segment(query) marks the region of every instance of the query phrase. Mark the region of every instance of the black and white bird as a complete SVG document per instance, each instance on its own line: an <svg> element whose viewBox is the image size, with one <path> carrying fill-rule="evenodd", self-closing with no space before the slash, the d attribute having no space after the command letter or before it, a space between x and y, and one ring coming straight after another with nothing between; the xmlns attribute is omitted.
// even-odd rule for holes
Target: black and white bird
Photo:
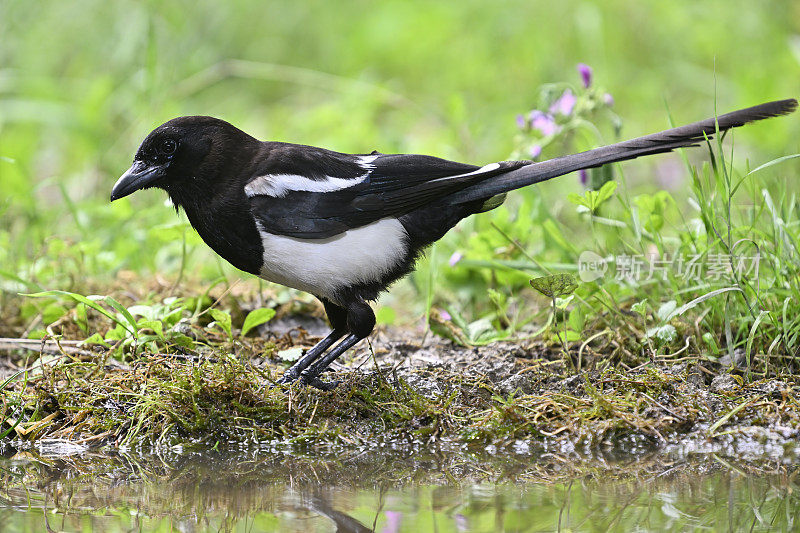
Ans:
<svg viewBox="0 0 800 533"><path fill-rule="evenodd" d="M237 268L273 282L311 293L323 303L333 330L286 371L281 381L286 383L299 380L323 389L336 385L322 382L319 375L339 356L373 331L376 319L368 303L411 270L422 251L467 216L499 207L506 192L583 169L696 145L717 133L758 120L790 113L798 106L795 98L758 105L699 122L588 151L540 162L507 161L478 166L423 155L345 154L311 146L258 140L223 120L205 116L184 116L169 121L152 131L141 144L130 167L112 188L112 202L141 189L157 187L166 191L176 208L182 208L196 231L213 250Z"/></svg>

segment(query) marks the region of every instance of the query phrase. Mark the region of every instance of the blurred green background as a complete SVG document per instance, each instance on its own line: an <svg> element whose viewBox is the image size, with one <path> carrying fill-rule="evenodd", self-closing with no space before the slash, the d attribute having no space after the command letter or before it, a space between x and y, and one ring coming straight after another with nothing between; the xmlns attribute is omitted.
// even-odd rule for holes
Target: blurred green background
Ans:
<svg viewBox="0 0 800 533"><path fill-rule="evenodd" d="M111 205L107 202L111 186L128 165L139 142L155 126L177 115L206 114L226 119L258 138L318 145L341 151L419 152L480 164L507 158L514 148L515 116L532 108L539 85L552 82L580 83L574 66L581 61L594 67L595 81L613 95L626 138L668 127L668 109L676 122L695 121L723 111L800 94L800 2L772 0L754 3L738 0L692 2L602 1L427 2L423 1L293 2L233 1L229 2L37 1L1 0L0 5L0 264L6 293L32 288L88 290L128 269L145 276L178 277L185 234L189 252L184 269L200 280L234 271L217 260L164 202L166 195L153 189ZM501 245L479 241L492 220L506 221L505 229L535 256L552 261L575 261L568 253L548 257L547 237L537 225L517 223L517 212L531 220L553 217L567 235L589 233L576 217L565 195L582 190L577 178L569 176L513 195L506 208L468 220L448 236L398 295L420 293L435 280L442 288L439 298L452 302L484 297L486 286L503 288L506 282L494 274L449 268L447 259L458 249L469 259L491 258ZM758 163L800 150L800 120L781 119L750 126L736 135L737 153ZM681 161L675 155L625 164L629 185L651 191L660 186L658 166ZM589 140L577 138L569 148L589 149ZM783 167L797 176L797 162ZM544 155L559 155L558 146L552 146ZM762 176L767 185L780 176ZM671 186L681 195L681 180Z"/></svg>

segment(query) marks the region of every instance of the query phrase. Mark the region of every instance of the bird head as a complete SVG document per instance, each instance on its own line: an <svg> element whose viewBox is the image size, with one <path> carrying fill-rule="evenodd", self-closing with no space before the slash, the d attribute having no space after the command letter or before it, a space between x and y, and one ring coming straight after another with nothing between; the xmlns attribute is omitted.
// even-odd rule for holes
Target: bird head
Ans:
<svg viewBox="0 0 800 533"><path fill-rule="evenodd" d="M225 155L227 147L232 144L241 145L247 139L253 139L227 122L212 117L200 116L187 116L173 119L161 125L148 134L138 149L131 166L119 179L113 187L109 200L114 201L129 195L138 190L156 187L166 190L174 200L189 192L200 196L210 193L220 168L227 163Z"/></svg>

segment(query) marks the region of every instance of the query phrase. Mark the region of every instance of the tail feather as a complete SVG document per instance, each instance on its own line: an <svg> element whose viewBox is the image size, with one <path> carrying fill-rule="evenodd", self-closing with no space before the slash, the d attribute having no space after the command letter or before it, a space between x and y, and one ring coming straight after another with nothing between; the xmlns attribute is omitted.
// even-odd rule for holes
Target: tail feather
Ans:
<svg viewBox="0 0 800 533"><path fill-rule="evenodd" d="M791 113L797 108L798 102L794 99L787 99L762 104L660 132L587 151L527 165L504 174L495 176L461 190L450 197L453 201L464 202L482 199L547 180L579 170L593 168L607 164L670 151L678 148L696 146L707 138L711 138L717 131L717 124L720 132L756 121Z"/></svg>

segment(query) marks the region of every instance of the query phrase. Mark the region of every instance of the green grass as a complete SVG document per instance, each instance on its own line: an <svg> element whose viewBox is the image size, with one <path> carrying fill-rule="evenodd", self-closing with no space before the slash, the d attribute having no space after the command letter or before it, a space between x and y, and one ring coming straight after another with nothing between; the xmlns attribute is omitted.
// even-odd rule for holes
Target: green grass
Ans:
<svg viewBox="0 0 800 533"><path fill-rule="evenodd" d="M7 2L0 9L0 224L0 337L83 341L81 356L55 367L69 387L38 375L3 392L3 417L11 417L24 404L29 424L45 418L48 397L71 413L70 397L97 403L101 388L81 397L79 383L102 378L102 364L137 365L166 354L216 357L199 367L175 365L147 374L150 389L134 400L130 421L160 413L156 434L181 427L195 431L216 416L201 392L248 391L247 401L221 417L236 417L255 408L252 420L280 419L284 404L263 387L263 376L240 382L230 373L255 368L241 355L261 353L275 365L289 344L239 334L249 313L320 313L312 298L266 284L233 269L208 250L182 216L177 218L158 191L148 191L110 206L107 194L143 137L154 126L180 113L222 116L258 137L320 145L343 151L421 152L477 163L527 155L532 144L542 144L544 158L591 147L768 100L796 96L798 9L791 3L706 2L690 6L613 0L598 7L586 2L514 2L498 7L475 1L450 4L387 1L378 6L241 2L162 5L85 2ZM591 176L601 194L584 191L575 175L512 193L503 207L464 221L429 252L416 273L380 301L379 322L405 328L424 326L459 343L479 345L502 339L523 343L532 338L561 355L568 371L617 372L649 363L658 368L685 361L741 374L746 383L772 378L794 379L800 333L798 186L800 118L792 116L753 125L696 149L613 167L616 190L599 188L606 175ZM616 279L614 262L605 276L551 301L532 291L529 279L556 274L578 274L579 257L587 250L604 257L691 261L721 270L719 275L684 276L675 264L635 284ZM515 115L546 107L568 87L579 97L575 113L559 118L562 133L544 139L515 127ZM32 365L31 351L6 350L8 370ZM593 85L584 91L574 66L580 61L594 66ZM738 274L733 266L758 254L758 273ZM388 422L401 425L414 416L398 414ZM604 103L605 92L614 95L613 108ZM96 420L95 432L108 431Z"/></svg>

